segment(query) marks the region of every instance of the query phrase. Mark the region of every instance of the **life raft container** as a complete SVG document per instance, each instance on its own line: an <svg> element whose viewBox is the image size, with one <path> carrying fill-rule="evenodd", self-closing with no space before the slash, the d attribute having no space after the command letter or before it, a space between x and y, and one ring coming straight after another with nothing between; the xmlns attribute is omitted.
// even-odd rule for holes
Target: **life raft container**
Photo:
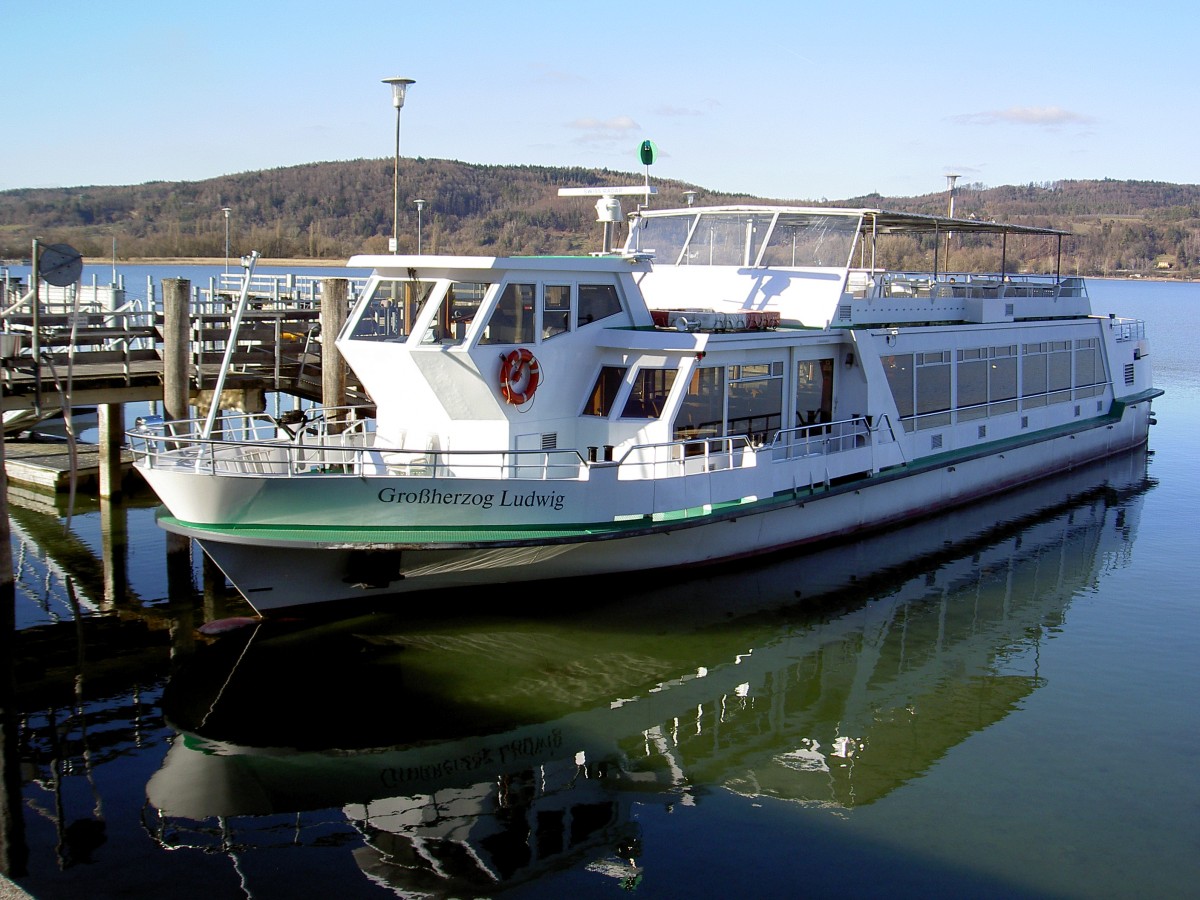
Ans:
<svg viewBox="0 0 1200 900"><path fill-rule="evenodd" d="M500 390L507 403L514 405L522 405L532 398L540 382L540 365L529 349L519 348L502 357L500 377Z"/></svg>

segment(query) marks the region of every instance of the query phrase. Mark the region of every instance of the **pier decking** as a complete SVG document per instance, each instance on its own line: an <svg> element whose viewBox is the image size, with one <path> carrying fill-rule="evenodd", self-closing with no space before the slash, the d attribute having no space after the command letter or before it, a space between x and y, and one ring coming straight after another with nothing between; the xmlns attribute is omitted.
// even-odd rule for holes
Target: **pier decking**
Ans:
<svg viewBox="0 0 1200 900"><path fill-rule="evenodd" d="M65 440L29 439L6 439L4 450L5 467L9 481L49 491L59 492L69 490L72 467L69 443ZM93 490L99 479L100 469L100 449L98 445L76 442L75 462L76 490ZM120 450L122 481L132 471L133 455L129 450Z"/></svg>

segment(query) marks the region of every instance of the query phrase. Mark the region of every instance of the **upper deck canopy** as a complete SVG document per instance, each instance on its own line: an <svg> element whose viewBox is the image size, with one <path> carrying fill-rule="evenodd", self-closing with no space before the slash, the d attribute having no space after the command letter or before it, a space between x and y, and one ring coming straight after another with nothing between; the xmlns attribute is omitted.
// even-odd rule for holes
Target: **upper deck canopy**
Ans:
<svg viewBox="0 0 1200 900"><path fill-rule="evenodd" d="M714 265L846 268L857 239L867 240L878 235L959 233L1043 235L1061 237L1069 232L1042 227L906 213L870 208L835 208L744 205L664 210L644 210L633 220L625 252L653 253L659 265Z"/></svg>

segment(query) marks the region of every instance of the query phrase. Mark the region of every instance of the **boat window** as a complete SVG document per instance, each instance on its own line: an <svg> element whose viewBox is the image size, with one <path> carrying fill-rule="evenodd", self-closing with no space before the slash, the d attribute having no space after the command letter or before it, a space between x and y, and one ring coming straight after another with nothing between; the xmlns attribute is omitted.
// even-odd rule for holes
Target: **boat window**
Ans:
<svg viewBox="0 0 1200 900"><path fill-rule="evenodd" d="M639 370L622 413L622 418L635 418L656 419L660 417L677 374L677 369L654 369L644 368Z"/></svg>
<svg viewBox="0 0 1200 900"><path fill-rule="evenodd" d="M627 371L627 367L603 366L592 389L582 415L603 417L607 417L610 413Z"/></svg>
<svg viewBox="0 0 1200 900"><path fill-rule="evenodd" d="M914 375L913 354L895 354L882 358L885 374L899 414L902 420L910 420L914 412ZM906 421L905 428L910 430L910 422Z"/></svg>
<svg viewBox="0 0 1200 900"><path fill-rule="evenodd" d="M621 305L614 285L594 285L580 284L579 289L579 306L577 327L582 327L607 317L621 312Z"/></svg>
<svg viewBox="0 0 1200 900"><path fill-rule="evenodd" d="M1017 347L1010 345L986 347L959 350L956 355L955 381L957 417L959 421L967 421L1015 411L1017 391ZM1040 377L1043 392L1046 381L1045 357L1042 362L1029 364L1030 379L1036 380ZM1034 404L1045 405L1044 393L1040 393ZM1064 342L1064 346L1069 347L1069 342Z"/></svg>
<svg viewBox="0 0 1200 900"><path fill-rule="evenodd" d="M411 332L412 327L421 307L433 291L437 282L412 279L387 279L378 282L354 325L350 335L351 339L374 341L396 341L405 339Z"/></svg>
<svg viewBox="0 0 1200 900"><path fill-rule="evenodd" d="M795 394L796 426L802 426L828 422L832 420L833 373L833 360L829 358L814 360L802 360L797 363Z"/></svg>
<svg viewBox="0 0 1200 900"><path fill-rule="evenodd" d="M684 258L680 260L680 264L739 266L746 265L757 257L757 245L765 238L770 216L762 214L755 215L731 213L702 216L688 244Z"/></svg>
<svg viewBox="0 0 1200 900"><path fill-rule="evenodd" d="M723 433L725 390L725 366L701 367L694 370L676 416L673 429L673 440L688 440L717 437Z"/></svg>
<svg viewBox="0 0 1200 900"><path fill-rule="evenodd" d="M685 245L693 223L696 219L696 214L688 214L658 217L647 217L635 220L635 225L629 237L627 249L638 251L653 251L657 260L666 264L675 264L679 259Z"/></svg>
<svg viewBox="0 0 1200 900"><path fill-rule="evenodd" d="M510 344L533 343L535 339L535 285L510 283L506 285L480 337L479 344Z"/></svg>
<svg viewBox="0 0 1200 900"><path fill-rule="evenodd" d="M958 417L962 422L987 416L988 386L988 348L974 348L957 352L956 377Z"/></svg>
<svg viewBox="0 0 1200 900"><path fill-rule="evenodd" d="M989 372L989 415L993 415L1015 411L1016 407L1015 399L1017 395L1017 361L1015 344L989 348L990 367Z"/></svg>
<svg viewBox="0 0 1200 900"><path fill-rule="evenodd" d="M448 287L441 301L437 313L429 324L421 343L445 345L459 345L463 343L468 329L476 315L490 285L485 283L452 282Z"/></svg>
<svg viewBox="0 0 1200 900"><path fill-rule="evenodd" d="M571 295L571 285L545 285L543 291L543 315L541 332L543 341L570 331Z"/></svg>
<svg viewBox="0 0 1200 900"><path fill-rule="evenodd" d="M1049 403L1067 402L1071 399L1072 379L1072 357L1070 341L1056 341L1051 343L1048 362L1048 379Z"/></svg>
<svg viewBox="0 0 1200 900"><path fill-rule="evenodd" d="M764 266L811 267L846 266L850 257L856 237L859 221L857 217L804 214L780 214L760 262Z"/></svg>
<svg viewBox="0 0 1200 900"><path fill-rule="evenodd" d="M727 371L728 403L726 434L744 434L754 443L759 445L770 442L781 427L783 403L783 362L751 365L729 366Z"/></svg>
<svg viewBox="0 0 1200 900"><path fill-rule="evenodd" d="M1103 364L1099 356L1097 338L1075 340L1074 363L1075 367L1074 378L1077 398L1097 395L1102 392L1105 379Z"/></svg>
<svg viewBox="0 0 1200 900"><path fill-rule="evenodd" d="M950 423L951 391L950 351L937 351L917 354L916 377L916 409L919 429L942 426Z"/></svg>

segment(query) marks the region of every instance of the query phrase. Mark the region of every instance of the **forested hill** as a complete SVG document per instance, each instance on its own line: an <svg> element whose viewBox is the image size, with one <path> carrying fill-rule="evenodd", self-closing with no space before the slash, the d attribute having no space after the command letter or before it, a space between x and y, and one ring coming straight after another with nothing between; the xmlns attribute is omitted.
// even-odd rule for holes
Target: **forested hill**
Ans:
<svg viewBox="0 0 1200 900"><path fill-rule="evenodd" d="M109 257L115 236L119 257L222 257L225 251L225 207L230 207L230 245L235 257L256 248L264 257L344 259L357 252L385 252L392 227L393 164L391 159L320 163L225 176L198 182L156 182L130 186L0 191L0 258L28 258L32 239L70 243L87 256ZM416 198L427 200L422 216L423 250L437 253L538 254L595 250L600 239L591 200L556 196L562 186L639 184L642 174L579 168L477 165L438 159L401 160L400 251L415 251L417 226ZM1063 272L1097 275L1132 273L1200 278L1200 185L1105 180L1071 181L990 188L960 184L955 195L955 215L1058 227L1075 233L1064 245ZM947 191L914 197L863 196L836 200L804 198L754 198L656 178L657 207L684 205L684 190L696 190L696 203L780 200L806 205L849 205L943 214L947 211Z"/></svg>

